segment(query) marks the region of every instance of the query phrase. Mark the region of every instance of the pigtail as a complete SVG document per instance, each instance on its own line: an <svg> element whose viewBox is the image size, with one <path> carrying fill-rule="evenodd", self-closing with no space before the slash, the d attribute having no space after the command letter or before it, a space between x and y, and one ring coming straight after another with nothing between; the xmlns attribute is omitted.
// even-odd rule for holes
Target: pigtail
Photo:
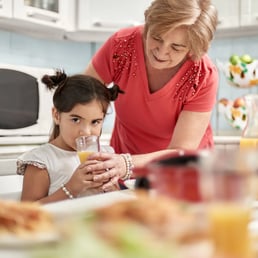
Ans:
<svg viewBox="0 0 258 258"><path fill-rule="evenodd" d="M113 101L117 99L119 93L122 94L126 93L122 90L120 88L118 85L114 84L112 87L108 88L110 95L110 100Z"/></svg>
<svg viewBox="0 0 258 258"><path fill-rule="evenodd" d="M47 88L51 90L59 86L60 86L64 85L65 81L66 81L67 77L66 73L62 70L56 70L56 74L54 75L47 75L47 74L43 76L41 80L47 87Z"/></svg>

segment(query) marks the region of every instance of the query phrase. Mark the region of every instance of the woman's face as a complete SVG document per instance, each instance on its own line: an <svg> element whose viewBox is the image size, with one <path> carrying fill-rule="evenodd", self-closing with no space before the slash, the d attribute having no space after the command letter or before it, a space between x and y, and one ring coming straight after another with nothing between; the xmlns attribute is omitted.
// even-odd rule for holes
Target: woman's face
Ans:
<svg viewBox="0 0 258 258"><path fill-rule="evenodd" d="M184 28L178 28L176 29L170 30L164 34L160 35L155 34L149 30L146 37L145 52L148 61L153 68L158 69L163 69L172 68L176 66L183 61L188 53L189 53L189 49L187 47L186 32Z"/></svg>
<svg viewBox="0 0 258 258"><path fill-rule="evenodd" d="M76 150L75 140L77 137L82 136L97 135L98 137L101 133L102 127L103 125L104 115L101 103L95 100L86 104L79 104L75 105L73 109L69 112L65 112L60 113L53 109L53 115L55 123L59 125L60 131L60 135L56 139L58 146L63 148L67 150Z"/></svg>

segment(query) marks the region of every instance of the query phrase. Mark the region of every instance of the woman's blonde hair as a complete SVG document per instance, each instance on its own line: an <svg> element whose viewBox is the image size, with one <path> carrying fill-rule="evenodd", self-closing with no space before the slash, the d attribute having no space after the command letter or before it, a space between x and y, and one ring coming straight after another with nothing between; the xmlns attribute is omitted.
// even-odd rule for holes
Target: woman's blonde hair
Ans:
<svg viewBox="0 0 258 258"><path fill-rule="evenodd" d="M210 0L154 0L144 14L145 16L145 20L144 35L146 36L149 30L152 35L161 35L169 30L181 27L185 28L187 32L187 47L189 48L191 57L194 60L198 60L209 50L210 43L214 36L218 20L217 12L216 8L212 5Z"/></svg>

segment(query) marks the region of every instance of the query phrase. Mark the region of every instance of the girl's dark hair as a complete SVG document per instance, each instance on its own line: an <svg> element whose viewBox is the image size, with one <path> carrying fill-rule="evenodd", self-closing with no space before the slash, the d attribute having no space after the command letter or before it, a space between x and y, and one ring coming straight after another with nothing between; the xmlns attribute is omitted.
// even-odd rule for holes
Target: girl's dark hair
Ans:
<svg viewBox="0 0 258 258"><path fill-rule="evenodd" d="M100 102L102 106L104 115L106 114L110 102L116 100L119 93L124 93L119 87L118 85L113 85L113 87L108 88L98 80L93 77L86 75L81 74L77 74L72 76L67 76L64 71L57 70L55 75L45 75L42 77L42 81L46 86L49 90L55 89L53 97L53 103L58 112L69 112L73 109L76 104L82 104L89 103L94 100L96 100ZM50 136L50 140L55 139L59 134L59 126L55 125L53 129L52 135Z"/></svg>

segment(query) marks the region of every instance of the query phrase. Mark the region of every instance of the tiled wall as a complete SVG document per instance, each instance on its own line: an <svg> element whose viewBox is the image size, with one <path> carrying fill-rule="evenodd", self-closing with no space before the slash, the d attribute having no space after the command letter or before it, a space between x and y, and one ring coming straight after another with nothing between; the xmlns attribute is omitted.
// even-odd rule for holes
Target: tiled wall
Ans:
<svg viewBox="0 0 258 258"><path fill-rule="evenodd" d="M16 64L40 67L60 68L64 68L68 74L79 73L84 70L92 54L101 44L76 42L72 41L57 41L40 39L5 31L0 31L0 63ZM229 56L234 53L241 55L247 53L254 57L258 58L258 35L254 37L239 38L215 39L212 43L209 54L213 61L216 62L216 59L223 61L228 60ZM250 91L258 93L258 85L250 90L235 88L229 85L226 81L223 74L220 72L220 85L217 99L224 97L232 100L249 92ZM217 108L214 108L212 119L212 125L215 132L225 131L229 134L240 134L240 132L228 125L223 116L219 114ZM113 115L108 115L104 127L104 131L109 132L112 130L113 120Z"/></svg>

